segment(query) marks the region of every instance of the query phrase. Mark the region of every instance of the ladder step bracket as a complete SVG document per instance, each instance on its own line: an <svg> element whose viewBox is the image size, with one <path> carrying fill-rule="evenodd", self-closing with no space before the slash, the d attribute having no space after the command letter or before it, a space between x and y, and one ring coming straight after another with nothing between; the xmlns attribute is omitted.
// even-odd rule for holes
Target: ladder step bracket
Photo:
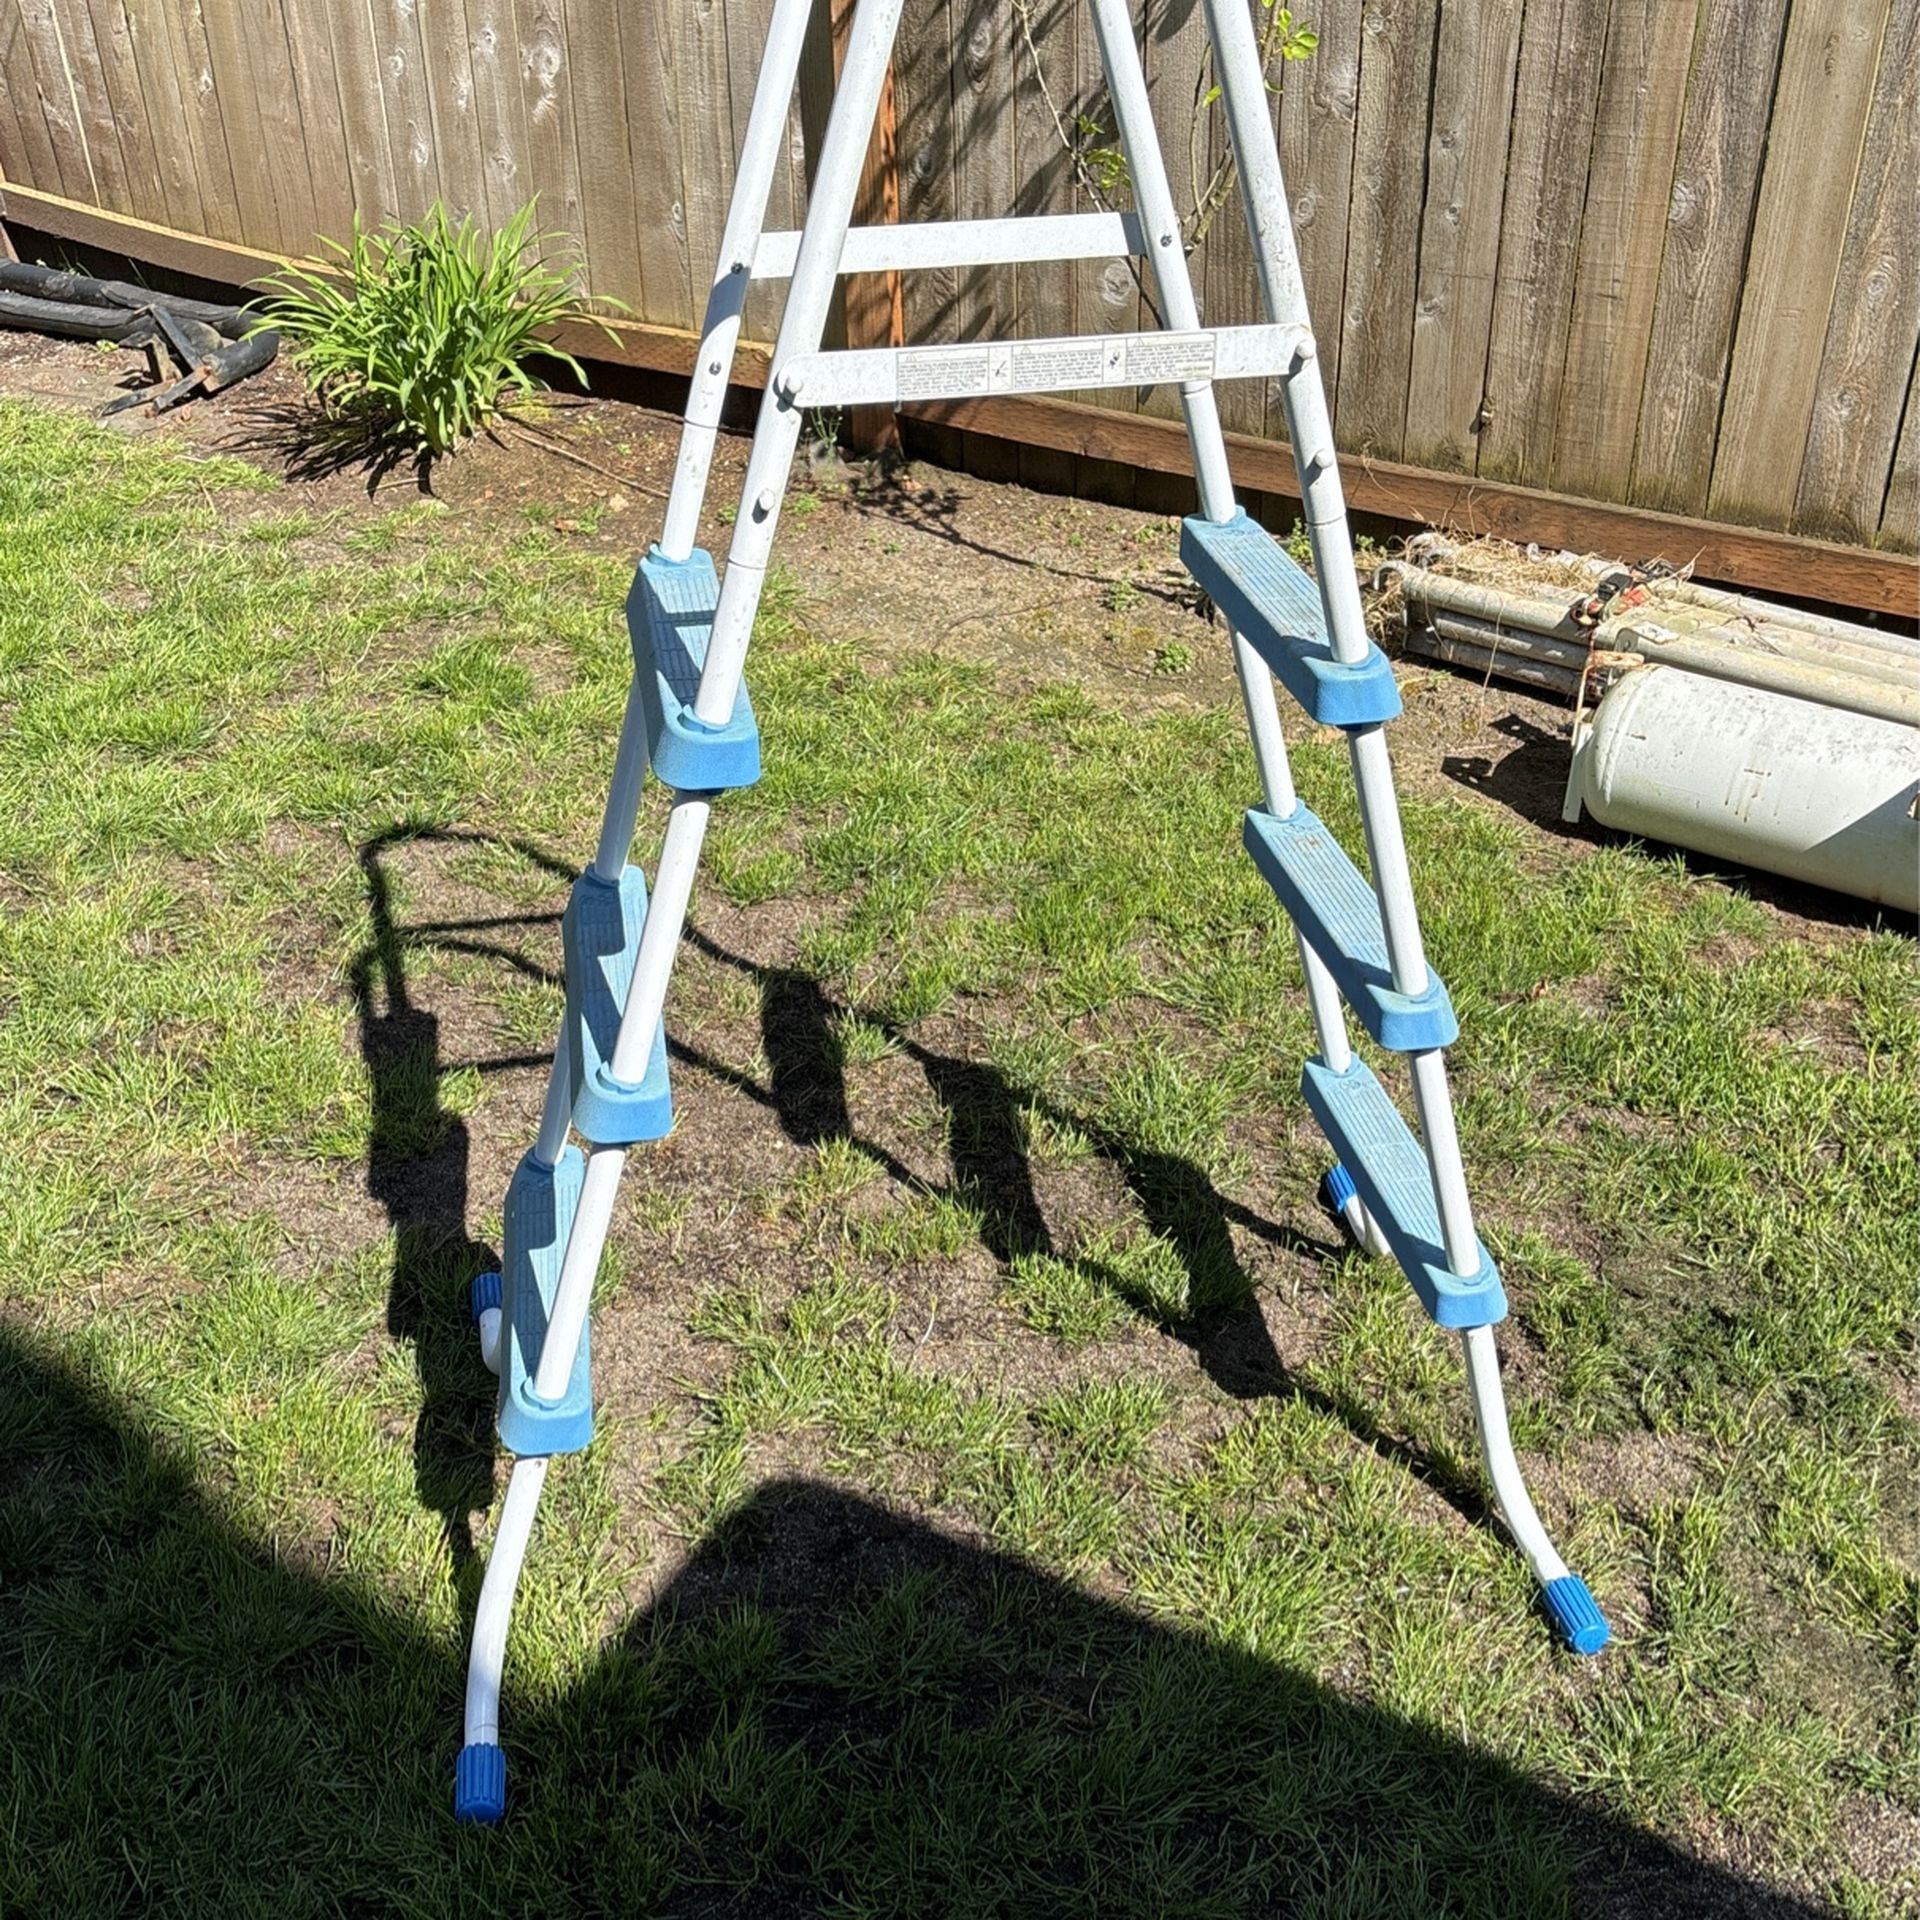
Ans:
<svg viewBox="0 0 1920 1920"><path fill-rule="evenodd" d="M550 1167L529 1154L520 1161L507 1191L503 1224L503 1363L500 1370L497 1424L502 1444L517 1457L539 1457L583 1451L593 1438L593 1416L589 1333L584 1323L567 1391L558 1402L548 1403L534 1396L534 1380L585 1175L585 1160L578 1147L568 1146Z"/></svg>
<svg viewBox="0 0 1920 1920"><path fill-rule="evenodd" d="M785 404L812 407L864 404L891 405L1003 394L1058 392L1290 376L1297 363L1304 330L1290 325L1255 325L1183 331L1155 331L962 343L957 345L824 351L797 356L777 367L772 383Z"/></svg>
<svg viewBox="0 0 1920 1920"><path fill-rule="evenodd" d="M1130 211L952 221L922 221L847 229L838 264L840 274L942 269L1145 255L1148 246L1137 215ZM795 267L802 235L797 231L769 231L760 235L752 260L752 277L759 281L789 278Z"/></svg>
<svg viewBox="0 0 1920 1920"><path fill-rule="evenodd" d="M1325 824L1302 804L1284 820L1258 807L1247 812L1243 834L1245 847L1309 946L1319 956L1368 1033L1381 1046L1398 1053L1423 1052L1451 1045L1458 1036L1458 1023L1442 980L1430 971L1428 988L1419 995L1405 995L1394 988L1378 901L1372 887Z"/></svg>
<svg viewBox="0 0 1920 1920"><path fill-rule="evenodd" d="M1379 648L1369 643L1364 659L1352 664L1337 660L1329 641L1319 589L1312 579L1243 508L1225 523L1190 517L1183 522L1180 558L1236 632L1248 641L1297 702L1320 724L1356 729L1397 718L1402 709L1391 666Z"/></svg>
<svg viewBox="0 0 1920 1920"><path fill-rule="evenodd" d="M1479 1246L1479 1272L1464 1278L1449 1271L1426 1155L1382 1086L1365 1064L1355 1060L1344 1073L1334 1074L1316 1057L1305 1064L1301 1092L1428 1314L1442 1327L1456 1329L1494 1324L1506 1316L1507 1305L1497 1269L1485 1246Z"/></svg>
<svg viewBox="0 0 1920 1920"><path fill-rule="evenodd" d="M673 1124L664 1031L657 1027L647 1067L639 1083L622 1083L612 1075L612 1060L647 912L647 889L639 868L627 866L617 886L601 880L589 869L575 883L562 924L569 1038L568 1056L573 1125L594 1146L627 1146L664 1137Z"/></svg>
<svg viewBox="0 0 1920 1920"><path fill-rule="evenodd" d="M694 708L720 589L711 555L696 548L684 562L667 559L655 548L640 562L628 599L629 632L648 733L649 760L657 778L679 792L719 792L754 785L761 776L759 732L744 682L737 693L732 714L724 725L713 726L697 718Z"/></svg>

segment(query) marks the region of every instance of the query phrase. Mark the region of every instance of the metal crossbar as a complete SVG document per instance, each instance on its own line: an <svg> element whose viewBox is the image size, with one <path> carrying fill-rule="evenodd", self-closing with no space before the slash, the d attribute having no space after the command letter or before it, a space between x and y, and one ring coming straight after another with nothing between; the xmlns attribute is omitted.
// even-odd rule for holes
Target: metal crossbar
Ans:
<svg viewBox="0 0 1920 1920"><path fill-rule="evenodd" d="M707 822L717 798L759 777L759 742L742 671L805 411L821 406L1129 384L1175 386L1192 448L1200 510L1185 523L1182 558L1226 617L1263 795L1247 819L1247 845L1292 918L1319 1050L1305 1065L1302 1095L1340 1157L1327 1178L1331 1202L1362 1245L1399 1261L1427 1311L1460 1334L1483 1454L1501 1513L1567 1646L1597 1652L1608 1630L1588 1591L1557 1553L1529 1498L1508 1431L1492 1325L1506 1312L1499 1274L1475 1230L1443 1055L1456 1030L1449 998L1424 953L1384 730L1399 708L1391 671L1366 634L1342 490L1248 0L1205 0L1206 22L1266 312L1263 325L1207 329L1198 309L1126 0L1087 0L1135 202L1131 212L851 228L855 190L902 12L902 0L859 0L801 232L763 231L812 0L775 0L686 406L680 452L660 540L639 566L629 607L636 668L597 852L569 907L567 1005L538 1136L509 1189L502 1274L481 1276L473 1300L484 1354L502 1377L500 1429L516 1457L476 1615L455 1810L463 1820L499 1820L506 1800L498 1721L501 1671L515 1590L550 1458L585 1446L593 1425L585 1341L591 1292L629 1151L672 1125L661 1019ZM1142 259L1163 331L843 352L821 350L836 279L843 273L1131 255ZM1311 579L1237 507L1213 382L1255 375L1279 380L1314 563ZM748 283L784 277L790 282L724 570L694 546ZM1346 732L1370 871L1364 875L1295 794L1274 677L1317 718ZM673 795L651 891L627 859L648 764ZM1351 1046L1348 1006L1379 1044L1407 1060L1418 1132Z"/></svg>

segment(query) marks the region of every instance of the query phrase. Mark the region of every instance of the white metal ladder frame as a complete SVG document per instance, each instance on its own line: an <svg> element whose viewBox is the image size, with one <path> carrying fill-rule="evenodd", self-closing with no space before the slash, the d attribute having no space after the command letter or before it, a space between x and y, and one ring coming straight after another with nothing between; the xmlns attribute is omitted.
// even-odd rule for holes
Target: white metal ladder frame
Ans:
<svg viewBox="0 0 1920 1920"><path fill-rule="evenodd" d="M804 411L812 406L946 393L1137 383L1141 367L1178 381L1204 520L1225 524L1237 511L1211 378L1259 371L1279 375L1328 635L1339 663L1361 663L1369 652L1342 490L1248 0L1205 0L1206 18L1269 324L1203 332L1126 0L1088 0L1137 209L1133 212L850 229L856 191L904 0L858 0L803 230L796 236L762 230L813 0L775 0L702 333L658 556L671 563L691 558L750 281L788 276L790 283L692 711L699 724L723 727L734 706ZM957 348L822 353L835 279L843 272L1118 256L1144 257L1166 331L1085 341L977 343ZM495 1821L505 1809L498 1703L510 1615L549 1457L515 1459L476 1613L456 1802L461 1819ZM676 790L610 1067L615 1081L637 1082L652 1055L714 795ZM1593 1652L1607 1634L1589 1595L1555 1550L1528 1496L1509 1435L1493 1329L1461 1330L1481 1445L1500 1510L1569 1644ZM1429 981L1382 724L1346 729L1394 990L1418 997ZM556 1404L568 1390L627 1153L620 1145L591 1149L532 1385L539 1400ZM1449 1268L1466 1277L1481 1265L1441 1048L1409 1055L1416 1108ZM1232 645L1267 811L1285 821L1298 807L1269 669L1238 631ZM591 877L614 886L624 872L648 757L639 675L629 699ZM1323 1064L1338 1075L1354 1061L1339 987L1303 937L1297 943ZM566 1149L573 1110L564 1023L531 1160L550 1170ZM1381 1253L1386 1243L1350 1184L1341 1209L1356 1238ZM489 1365L503 1365L504 1337L497 1305L476 1313ZM1109 356L1098 378L1088 354Z"/></svg>

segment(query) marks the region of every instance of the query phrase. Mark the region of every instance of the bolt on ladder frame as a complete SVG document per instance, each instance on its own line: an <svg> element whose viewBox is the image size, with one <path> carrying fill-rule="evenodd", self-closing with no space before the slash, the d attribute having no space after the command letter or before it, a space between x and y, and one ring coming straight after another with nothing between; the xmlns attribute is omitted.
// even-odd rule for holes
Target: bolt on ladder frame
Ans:
<svg viewBox="0 0 1920 1920"><path fill-rule="evenodd" d="M1293 918L1319 1047L1302 1089L1341 1158L1328 1183L1346 1223L1367 1246L1398 1258L1434 1319L1461 1332L1483 1450L1500 1508L1568 1645L1597 1652L1608 1631L1586 1588L1558 1556L1527 1495L1508 1431L1492 1325L1506 1310L1497 1275L1473 1227L1441 1051L1458 1030L1421 945L1382 723L1399 710L1390 667L1369 642L1248 0L1206 0L1206 14L1270 325L1202 330L1126 0L1088 0L1135 196L1136 212L849 229L853 201L904 0L859 0L802 233L762 231L813 0L775 0L706 316L662 538L641 563L629 605L636 666L595 860L576 884L564 924L568 1002L536 1142L517 1169L504 1207L503 1270L475 1281L473 1307L486 1363L500 1374L499 1431L515 1459L476 1613L455 1802L461 1820L497 1822L506 1802L498 1700L511 1609L550 1459L591 1439L587 1310L628 1149L671 1126L661 1015L713 798L758 778L760 748L741 672L806 406L1178 380L1201 506L1184 527L1182 556L1227 618L1265 802L1247 816L1246 843ZM924 349L821 353L830 300L840 272L1143 255L1167 327L1159 333ZM1212 379L1281 376L1319 584L1317 589L1235 505ZM790 282L723 577L694 545L749 281ZM1369 885L1294 793L1275 695L1274 675L1317 717L1347 730L1374 881ZM1350 1047L1342 995L1378 1041L1409 1056L1422 1145ZM648 762L673 797L651 899L627 857Z"/></svg>

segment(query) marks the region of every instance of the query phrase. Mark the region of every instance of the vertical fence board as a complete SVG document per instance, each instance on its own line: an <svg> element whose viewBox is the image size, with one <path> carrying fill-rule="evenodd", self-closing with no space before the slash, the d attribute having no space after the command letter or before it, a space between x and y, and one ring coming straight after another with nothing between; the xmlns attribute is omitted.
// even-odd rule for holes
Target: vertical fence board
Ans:
<svg viewBox="0 0 1920 1920"><path fill-rule="evenodd" d="M1767 134L1788 0L1748 0L1738 7L1711 0L1700 22L1666 219L1666 236L1640 404L1634 470L1627 496L1637 504L1675 512L1697 512L1705 503L1715 436Z"/></svg>
<svg viewBox="0 0 1920 1920"><path fill-rule="evenodd" d="M22 0L0 0L0 100L13 115L13 144L7 150L8 170L20 181L56 191L65 191L61 165L43 105Z"/></svg>
<svg viewBox="0 0 1920 1920"><path fill-rule="evenodd" d="M56 22L76 112L83 126L97 194L108 205L129 205L129 181L119 127L107 89L89 8L71 1L59 9Z"/></svg>
<svg viewBox="0 0 1920 1920"><path fill-rule="evenodd" d="M1857 172L1887 8L1884 0L1796 0L1788 22L1780 88L1769 135L1708 500L1709 513L1733 521L1781 525L1792 511L1812 413L1812 377L1825 339L1847 222L1835 212L1846 206Z"/></svg>
<svg viewBox="0 0 1920 1920"><path fill-rule="evenodd" d="M1009 215L1014 201L1013 96L1011 84L1012 24L1010 0L956 0L950 9L953 197L954 218L995 219ZM955 289L954 338L975 338L1008 334L1013 330L1014 286L1008 271L977 268L960 272Z"/></svg>
<svg viewBox="0 0 1920 1920"><path fill-rule="evenodd" d="M1810 533L1845 541L1868 541L1875 532L1900 425L1903 370L1911 365L1920 335L1920 279L1913 257L1920 222L1920 0L1897 0L1889 21L1815 394L1814 407L1794 512L1794 524Z"/></svg>
<svg viewBox="0 0 1920 1920"><path fill-rule="evenodd" d="M1216 213L1194 259L1204 321L1210 326L1245 319L1266 318L1238 174L1233 174L1229 195ZM1217 392L1222 421L1227 430L1259 435L1268 432L1271 418L1276 436L1284 431L1278 382L1239 381L1223 384ZM1224 114L1216 107L1207 114L1207 144L1201 156L1209 178L1233 157ZM1281 85L1308 83L1297 65L1281 75Z"/></svg>
<svg viewBox="0 0 1920 1920"><path fill-rule="evenodd" d="M308 157L315 235L344 243L349 233L355 202L355 161L347 135L328 19L329 7L294 4L285 8L285 25L293 84Z"/></svg>
<svg viewBox="0 0 1920 1920"><path fill-rule="evenodd" d="M218 116L212 136L223 140L229 157L237 201L240 236L268 233L273 250L284 251L297 221L282 214L282 192L291 184L283 179L278 154L271 149L267 115L262 109L254 74L255 44L262 31L257 20L240 21L234 8L220 0L205 0L195 9L203 31Z"/></svg>
<svg viewBox="0 0 1920 1920"><path fill-rule="evenodd" d="M1348 217L1359 98L1361 0L1328 0L1312 14L1320 45L1297 73L1283 75L1279 133L1283 168L1290 199L1307 302L1318 345L1322 377L1330 396L1337 392L1345 299Z"/></svg>
<svg viewBox="0 0 1920 1920"><path fill-rule="evenodd" d="M423 73L440 173L440 197L453 219L471 216L478 222L491 224L465 0L441 0L422 11Z"/></svg>
<svg viewBox="0 0 1920 1920"><path fill-rule="evenodd" d="M676 123L678 163L674 176L679 215L669 231L657 193L636 204L648 301L655 304L650 271L657 250L678 249L670 255L681 325L696 326L703 313L725 221L732 177L727 127L734 113L725 10L718 0L688 0L671 10L663 41L665 64L677 96ZM648 109L629 92L629 123ZM636 36L629 25L624 31L630 58Z"/></svg>
<svg viewBox="0 0 1920 1920"><path fill-rule="evenodd" d="M303 124L301 98L295 72L287 10L296 0L256 0L248 10L247 53L264 140L258 154L273 177L282 238L280 251L303 256L313 254L320 225L312 176L314 145L312 130Z"/></svg>
<svg viewBox="0 0 1920 1920"><path fill-rule="evenodd" d="M1397 460L1404 444L1427 131L1438 0L1366 0L1362 21L1359 92L1349 219L1345 293L1336 395L1336 438L1339 445Z"/></svg>
<svg viewBox="0 0 1920 1920"><path fill-rule="evenodd" d="M1083 0L1012 0L1011 10L1015 172L1014 211L1024 217L1071 210L1078 204L1078 190L1069 150L1056 110L1063 112L1074 83L1073 16ZM1015 322L1023 334L1037 338L1069 334L1076 330L1074 277L1067 264L1055 262L1020 266L1013 271ZM1074 456L1048 449L1022 448L1019 475L1026 484L1062 488L1073 485ZM912 136L903 120L901 134L903 144Z"/></svg>
<svg viewBox="0 0 1920 1920"><path fill-rule="evenodd" d="M100 198L88 129L80 111L73 77L60 26L61 9L54 0L16 0L28 73L26 99L37 100L48 143L45 163L52 166L59 191L71 198L96 201Z"/></svg>
<svg viewBox="0 0 1920 1920"><path fill-rule="evenodd" d="M1614 0L1580 235L1575 298L1555 434L1552 484L1558 491L1619 496L1631 480L1636 427L1696 16L1696 0Z"/></svg>
<svg viewBox="0 0 1920 1920"><path fill-rule="evenodd" d="M525 126L527 187L540 195L539 218L543 228L570 237L579 253L582 233L580 173L567 94L573 80L561 0L514 0L515 51L522 118Z"/></svg>
<svg viewBox="0 0 1920 1920"><path fill-rule="evenodd" d="M1427 172L1407 393L1404 457L1412 463L1473 470L1486 372L1523 0L1444 0L1439 20Z"/></svg>
<svg viewBox="0 0 1920 1920"><path fill-rule="evenodd" d="M517 35L510 0L466 0L466 25L487 216L495 227L501 224L533 197L540 183L532 179L525 111L516 75ZM544 202L535 213L535 226L544 225L548 217Z"/></svg>
<svg viewBox="0 0 1920 1920"><path fill-rule="evenodd" d="M370 0L377 55L384 78L382 84L400 218L415 221L444 191L428 84L427 57L415 0Z"/></svg>
<svg viewBox="0 0 1920 1920"><path fill-rule="evenodd" d="M1920 360L1917 360L1907 388L1903 422L1889 477L1876 545L1912 553L1920 544Z"/></svg>
<svg viewBox="0 0 1920 1920"><path fill-rule="evenodd" d="M903 221L942 220L954 217L955 170L952 149L952 44L945 0L909 0L895 51L896 112L899 129L898 163ZM948 337L954 322L958 278L951 269L910 273L904 283L905 324L909 338Z"/></svg>
<svg viewBox="0 0 1920 1920"><path fill-rule="evenodd" d="M627 96L630 79L623 57L622 10L593 4L593 0L567 0L564 8L570 82L564 93L564 109L577 159L579 183L578 224L573 230L585 256L588 282L595 290L646 310L647 301L636 251L636 170L631 156ZM655 117L669 134L688 105L666 83L672 72L669 44L678 6L662 12L652 33L634 47L635 76L645 75ZM661 170L649 179L650 194L672 204L677 232L682 205L678 160L663 158ZM680 268L671 298L660 302L661 316L671 324L686 324L688 303L684 267Z"/></svg>
<svg viewBox="0 0 1920 1920"><path fill-rule="evenodd" d="M238 241L247 238L235 163L198 0L181 6L164 0L157 11L166 24L173 57L180 63L182 93L209 232L215 237Z"/></svg>
<svg viewBox="0 0 1920 1920"><path fill-rule="evenodd" d="M1572 308L1579 222L1590 156L1605 41L1605 14L1583 0L1532 0L1525 15L1517 75L1510 164L1503 213L1478 472L1491 478L1541 485L1549 473Z"/></svg>
<svg viewBox="0 0 1920 1920"><path fill-rule="evenodd" d="M118 0L87 0L84 9L100 91L99 106L112 128L119 156L122 199L115 202L143 218L162 220L158 165L125 12ZM69 14L77 20L82 10L76 1Z"/></svg>
<svg viewBox="0 0 1920 1920"><path fill-rule="evenodd" d="M1145 71L1175 210L1184 230L1189 230L1197 197L1204 186L1208 132L1218 107L1196 109L1196 89L1207 41L1203 8L1186 0L1145 0L1143 46ZM1164 418L1181 417L1179 386L1169 383L1152 389L1142 397L1142 411ZM1197 294L1203 286L1203 263L1196 259L1189 262ZM1219 389L1223 396L1246 383L1232 382ZM1142 324L1155 324L1152 314L1145 314ZM1203 178L1194 180L1196 158Z"/></svg>

